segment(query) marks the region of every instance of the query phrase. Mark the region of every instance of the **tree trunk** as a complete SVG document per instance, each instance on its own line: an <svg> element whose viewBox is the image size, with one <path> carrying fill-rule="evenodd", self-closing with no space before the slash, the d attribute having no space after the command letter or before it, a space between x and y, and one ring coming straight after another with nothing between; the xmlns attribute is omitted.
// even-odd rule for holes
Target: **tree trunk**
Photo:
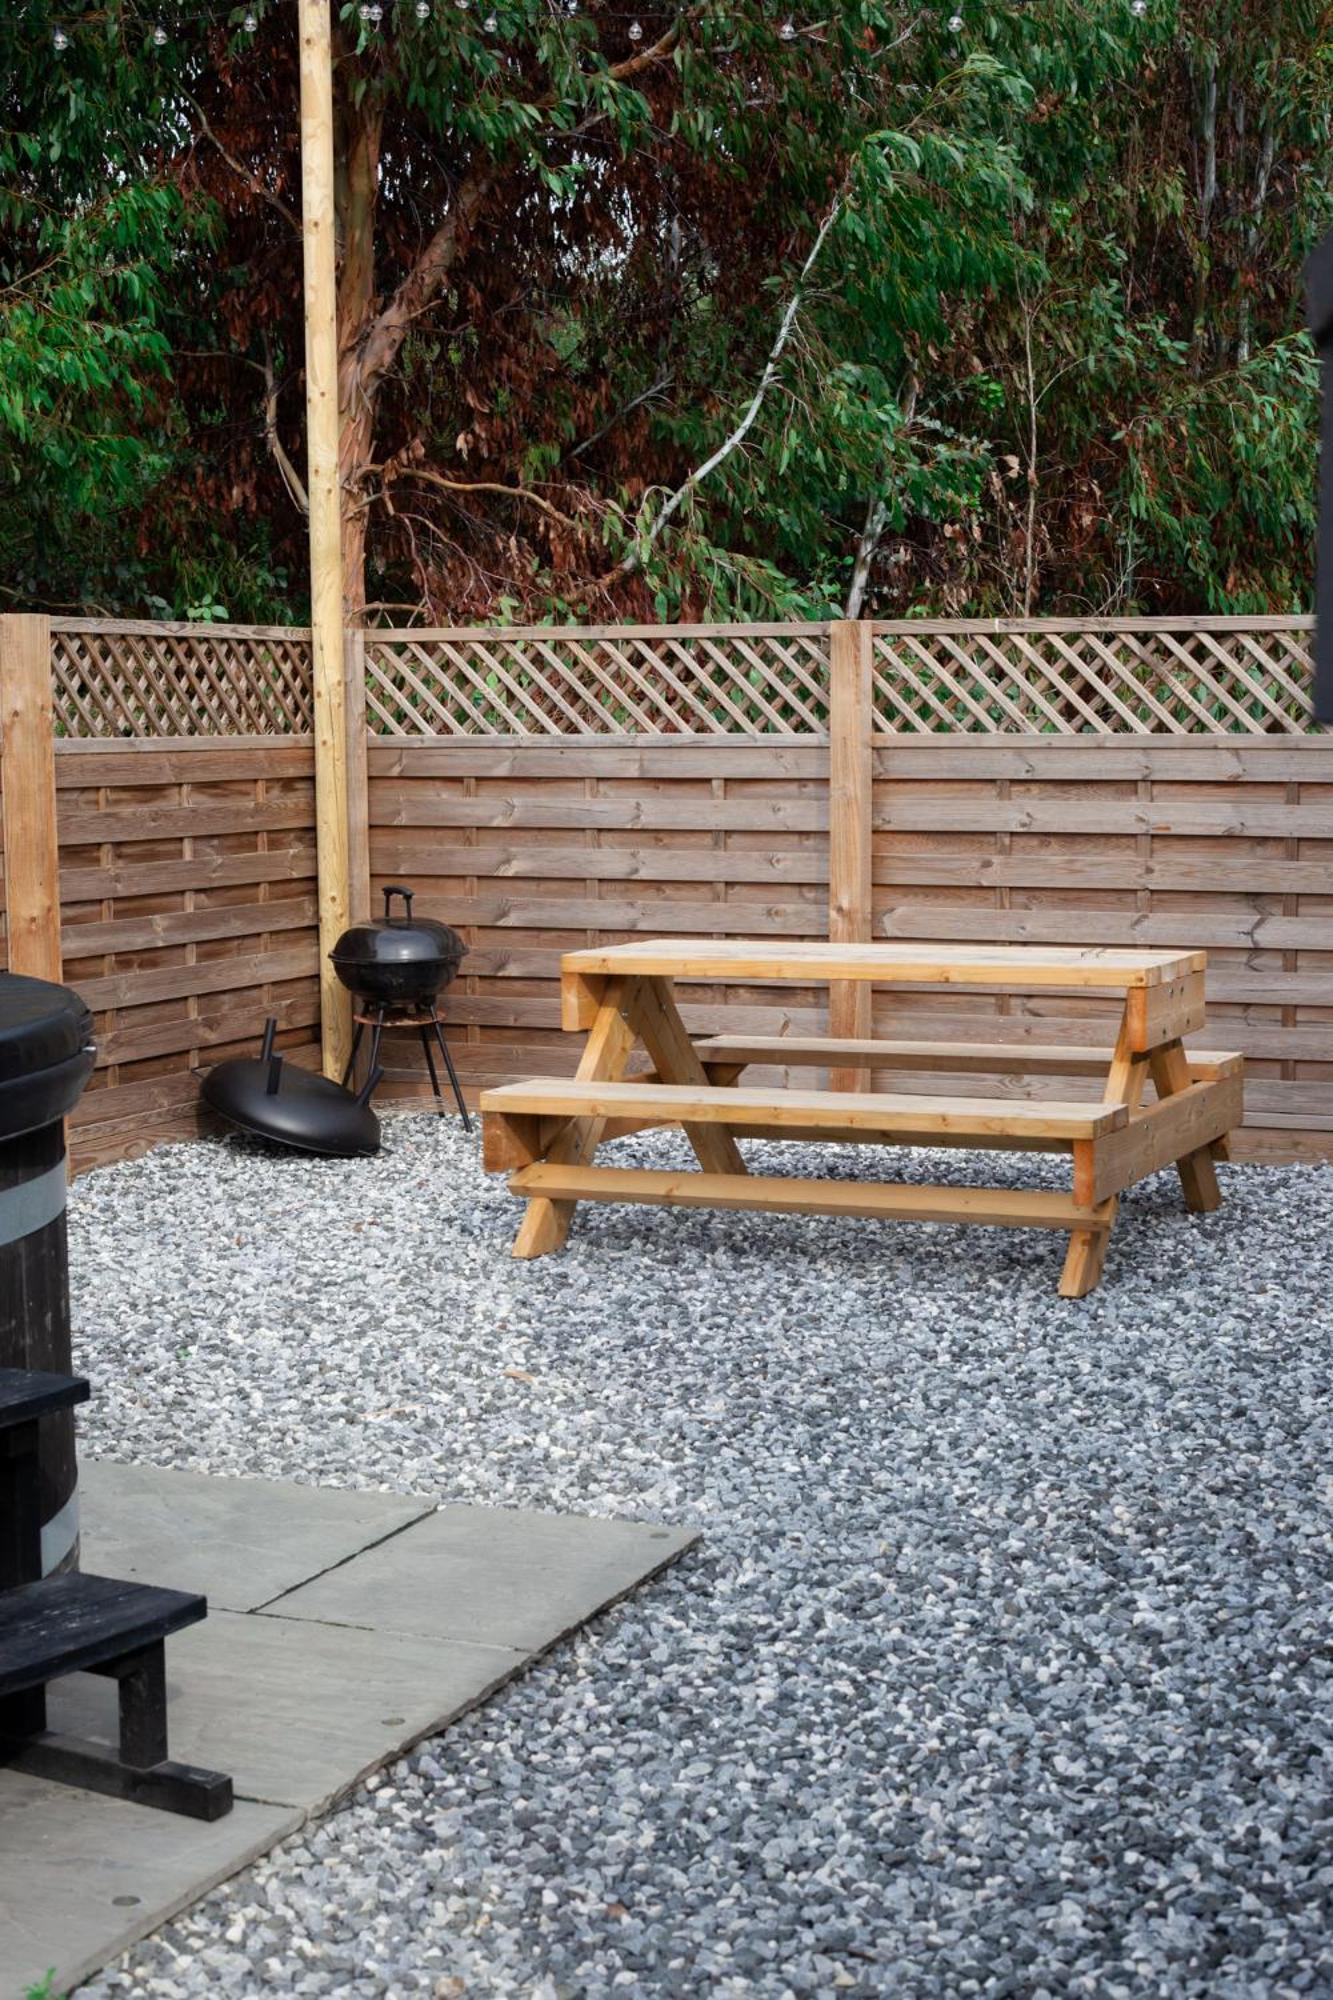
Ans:
<svg viewBox="0 0 1333 2000"><path fill-rule="evenodd" d="M358 107L343 106L342 172L338 186L341 260L338 292L340 460L342 507L342 547L345 609L348 625L362 625L366 606L367 475L375 454L375 425L378 384L365 383L362 356L375 309L375 232L382 122L379 107L367 99Z"/></svg>

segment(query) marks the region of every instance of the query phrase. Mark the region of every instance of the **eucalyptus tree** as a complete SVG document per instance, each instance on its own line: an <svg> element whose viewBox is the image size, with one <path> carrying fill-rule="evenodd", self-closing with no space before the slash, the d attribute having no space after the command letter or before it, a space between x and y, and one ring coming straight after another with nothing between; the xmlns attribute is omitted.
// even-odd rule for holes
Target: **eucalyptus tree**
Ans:
<svg viewBox="0 0 1333 2000"><path fill-rule="evenodd" d="M169 345L163 323L174 263L190 232L181 193L162 169L164 105L159 94L145 92L139 52L113 32L74 43L49 5L22 3L0 12L0 543L5 551L0 586L11 603L42 601L51 586L78 594L101 556L133 548L133 535L115 529L116 516L139 508L170 463L169 415L163 405Z"/></svg>

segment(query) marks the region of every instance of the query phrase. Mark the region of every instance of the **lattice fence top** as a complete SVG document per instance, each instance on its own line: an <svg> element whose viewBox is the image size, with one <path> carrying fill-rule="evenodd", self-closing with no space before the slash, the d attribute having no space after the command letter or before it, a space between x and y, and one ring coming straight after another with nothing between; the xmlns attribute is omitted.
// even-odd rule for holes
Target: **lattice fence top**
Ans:
<svg viewBox="0 0 1333 2000"><path fill-rule="evenodd" d="M621 629L511 628L366 634L366 708L370 730L387 735L619 736L639 733L754 736L823 734L827 727L827 626L626 627Z"/></svg>
<svg viewBox="0 0 1333 2000"><path fill-rule="evenodd" d="M367 726L383 736L618 737L636 735L823 737L828 731L828 625L757 625L366 631L364 641ZM1304 734L1312 731L1312 619L906 621L873 626L874 728L885 734ZM60 733L84 738L285 735L313 728L309 633L301 630L65 619L52 628L53 699Z"/></svg>
<svg viewBox="0 0 1333 2000"><path fill-rule="evenodd" d="M875 627L873 682L876 728L893 733L1123 734L1272 733L1305 734L1312 730L1312 619L1276 620L1135 620L1065 623L1051 621L894 623Z"/></svg>
<svg viewBox="0 0 1333 2000"><path fill-rule="evenodd" d="M309 634L293 628L258 628L69 620L53 626L51 643L53 699L58 732L68 737L95 738L274 735L307 732L313 727Z"/></svg>

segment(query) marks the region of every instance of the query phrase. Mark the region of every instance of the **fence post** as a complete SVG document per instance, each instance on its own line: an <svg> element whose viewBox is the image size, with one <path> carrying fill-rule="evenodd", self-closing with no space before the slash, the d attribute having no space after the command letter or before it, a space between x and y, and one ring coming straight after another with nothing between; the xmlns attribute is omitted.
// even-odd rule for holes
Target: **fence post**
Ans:
<svg viewBox="0 0 1333 2000"><path fill-rule="evenodd" d="M829 735L829 942L854 943L870 940L872 920L871 810L872 806L872 692L873 626L867 621L838 620L830 624ZM839 1039L865 1039L871 1034L872 990L866 981L845 981L830 985L829 1033ZM862 1090L870 1087L869 1069L838 1067L830 1069L829 1087L839 1090Z"/></svg>
<svg viewBox="0 0 1333 2000"><path fill-rule="evenodd" d="M368 784L368 748L365 689L366 634L363 628L348 628L345 637L345 674L346 700L349 900L349 921L355 925L367 921L371 915Z"/></svg>
<svg viewBox="0 0 1333 2000"><path fill-rule="evenodd" d="M0 615L0 795L3 825L3 859L9 971L59 982L62 976L59 879L49 618L41 615Z"/></svg>

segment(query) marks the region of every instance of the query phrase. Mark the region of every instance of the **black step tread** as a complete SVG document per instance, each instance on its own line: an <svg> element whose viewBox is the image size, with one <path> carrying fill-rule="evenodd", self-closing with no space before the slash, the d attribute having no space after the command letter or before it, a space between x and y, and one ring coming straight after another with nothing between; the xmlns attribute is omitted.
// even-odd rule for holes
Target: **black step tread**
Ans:
<svg viewBox="0 0 1333 2000"><path fill-rule="evenodd" d="M17 1368L0 1367L0 1429L11 1427L89 1400L90 1388L86 1378Z"/></svg>
<svg viewBox="0 0 1333 2000"><path fill-rule="evenodd" d="M75 1671L105 1664L205 1618L207 1600L201 1595L87 1574L70 1573L53 1576L0 1593L0 1696L18 1692Z"/></svg>

